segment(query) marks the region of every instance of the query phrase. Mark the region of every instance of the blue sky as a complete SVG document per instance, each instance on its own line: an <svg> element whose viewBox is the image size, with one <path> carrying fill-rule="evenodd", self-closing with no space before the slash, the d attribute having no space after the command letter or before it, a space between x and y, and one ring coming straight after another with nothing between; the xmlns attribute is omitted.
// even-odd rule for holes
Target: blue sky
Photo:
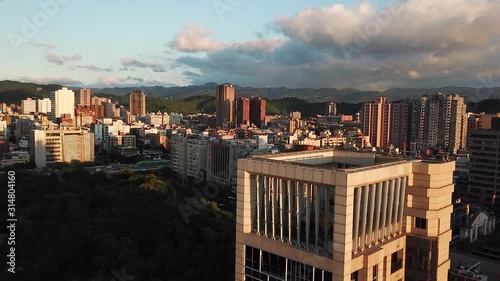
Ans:
<svg viewBox="0 0 500 281"><path fill-rule="evenodd" d="M421 87L465 84L473 86L481 80L491 84L499 77L497 48L500 32L484 30L483 26L499 23L493 13L499 9L498 1L478 0L445 0L437 4L429 0L408 0L397 4L399 9L389 9L396 4L385 1L276 0L272 1L254 0L113 1L79 0L2 0L0 4L0 51L2 62L0 78L45 83L53 82L74 86L184 85L226 81L245 86L332 87L351 87L363 89L386 89L392 87ZM35 30L26 27L32 24ZM361 42L364 37L368 44Z"/></svg>

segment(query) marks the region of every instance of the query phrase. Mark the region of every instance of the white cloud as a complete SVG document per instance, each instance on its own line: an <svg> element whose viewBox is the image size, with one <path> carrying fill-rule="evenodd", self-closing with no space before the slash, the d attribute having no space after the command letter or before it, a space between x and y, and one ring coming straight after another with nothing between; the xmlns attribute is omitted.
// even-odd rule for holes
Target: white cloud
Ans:
<svg viewBox="0 0 500 281"><path fill-rule="evenodd" d="M412 70L408 72L408 77L411 79L420 79L421 77L421 75L417 72L418 71Z"/></svg>

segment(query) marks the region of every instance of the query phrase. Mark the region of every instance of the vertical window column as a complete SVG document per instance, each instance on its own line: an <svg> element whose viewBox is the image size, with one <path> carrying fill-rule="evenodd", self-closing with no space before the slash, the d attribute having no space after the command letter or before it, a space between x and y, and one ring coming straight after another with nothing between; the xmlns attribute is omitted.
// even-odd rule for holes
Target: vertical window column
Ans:
<svg viewBox="0 0 500 281"><path fill-rule="evenodd" d="M387 234L386 222L387 223L386 217L387 217L388 194L389 190L389 185L390 185L389 181L385 181L383 184L382 201L381 223L381 239L382 243L385 239Z"/></svg>
<svg viewBox="0 0 500 281"><path fill-rule="evenodd" d="M368 232L367 243L368 247L370 248L373 240L374 233L373 229L374 213L375 198L376 188L376 184L372 184L366 187L369 188L369 192L368 213L368 219L367 234Z"/></svg>
<svg viewBox="0 0 500 281"><path fill-rule="evenodd" d="M388 230L386 236L389 240L393 231L393 226L392 221L394 205L394 197L395 181L393 178L391 181L390 179L389 192L388 209L387 218L387 222Z"/></svg>
<svg viewBox="0 0 500 281"><path fill-rule="evenodd" d="M401 178L397 178L396 180L395 178L395 189L394 208L392 222L392 230L391 234L394 236L397 234L398 230L398 220L397 222L398 217L400 201L400 200Z"/></svg>
<svg viewBox="0 0 500 281"><path fill-rule="evenodd" d="M360 217L361 197L361 187L359 187L354 189L354 213L353 220L354 218L353 227L354 225L353 234L353 251L355 254L358 250L359 244L359 229Z"/></svg>
<svg viewBox="0 0 500 281"><path fill-rule="evenodd" d="M363 194L362 195L362 201L361 222L361 237L360 241L361 251L365 251L364 250L366 243L366 232L367 220L368 208L368 204L369 186L363 186L362 189Z"/></svg>
<svg viewBox="0 0 500 281"><path fill-rule="evenodd" d="M292 241L292 218L294 213L293 212L293 207L292 188L293 186L291 181L287 181L287 189L288 211L288 227L287 225L288 233L288 242L291 243Z"/></svg>
<svg viewBox="0 0 500 281"><path fill-rule="evenodd" d="M381 182L377 183L376 190L376 194L375 211L374 209L375 215L375 223L374 230L375 228L374 243L378 244L379 239L381 230L380 229L381 206L383 183Z"/></svg>
<svg viewBox="0 0 500 281"><path fill-rule="evenodd" d="M267 238L268 234L268 224L269 216L268 218L269 212L268 213L269 204L269 200L268 193L269 195L268 188L268 177L266 177L264 176L263 194L264 194L263 198L264 216L264 234Z"/></svg>
<svg viewBox="0 0 500 281"><path fill-rule="evenodd" d="M400 234L402 233L403 225L403 219L404 205L406 193L407 178L406 176L402 178L402 180L400 192L400 197L399 214L398 223L399 221L398 233Z"/></svg>

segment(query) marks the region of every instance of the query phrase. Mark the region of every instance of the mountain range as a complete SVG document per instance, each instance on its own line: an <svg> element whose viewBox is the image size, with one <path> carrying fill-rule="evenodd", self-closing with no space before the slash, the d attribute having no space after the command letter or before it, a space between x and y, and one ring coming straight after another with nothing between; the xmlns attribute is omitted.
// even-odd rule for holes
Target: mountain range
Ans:
<svg viewBox="0 0 500 281"><path fill-rule="evenodd" d="M294 97L304 99L310 102L327 102L332 101L350 103L369 102L380 96L386 97L391 101L416 98L426 94L440 92L445 94L450 93L456 93L463 97L469 102L476 102L486 99L495 99L500 98L500 87L492 88L478 88L449 86L449 87L423 89L411 88L397 88L384 91L365 91L349 88L344 89L328 88L321 88L317 89L309 88L289 88L285 87L271 88L259 88L235 86L239 96L249 97L254 96L258 96L270 99L280 99ZM110 95L121 96L129 93L134 90L140 90L145 92L149 96L172 99L181 99L193 96L199 96L208 95L215 96L215 90L218 84L214 83L207 83L203 85L179 86L172 87L154 86L147 87L143 86L131 87L97 88L91 89L93 93L101 93ZM35 95L37 88L42 88L42 93L46 93L62 87L59 85L41 85L33 83L24 83L5 80L7 81L0 81L0 94L3 96L16 93L24 96ZM75 90L79 88L68 87Z"/></svg>

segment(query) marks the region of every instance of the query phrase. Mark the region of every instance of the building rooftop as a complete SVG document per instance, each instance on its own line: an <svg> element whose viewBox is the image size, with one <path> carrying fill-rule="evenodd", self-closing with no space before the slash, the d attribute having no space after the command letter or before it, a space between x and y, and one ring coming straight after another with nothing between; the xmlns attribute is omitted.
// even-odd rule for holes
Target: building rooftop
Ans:
<svg viewBox="0 0 500 281"><path fill-rule="evenodd" d="M409 162L408 160L396 157L383 156L371 153L367 153L346 151L341 151L333 149L323 149L325 150L320 150L293 152L282 153L267 155L260 155L251 158L257 160L262 160L266 162L271 162L287 164L292 163L307 167L330 169L341 172L349 173L396 165Z"/></svg>

